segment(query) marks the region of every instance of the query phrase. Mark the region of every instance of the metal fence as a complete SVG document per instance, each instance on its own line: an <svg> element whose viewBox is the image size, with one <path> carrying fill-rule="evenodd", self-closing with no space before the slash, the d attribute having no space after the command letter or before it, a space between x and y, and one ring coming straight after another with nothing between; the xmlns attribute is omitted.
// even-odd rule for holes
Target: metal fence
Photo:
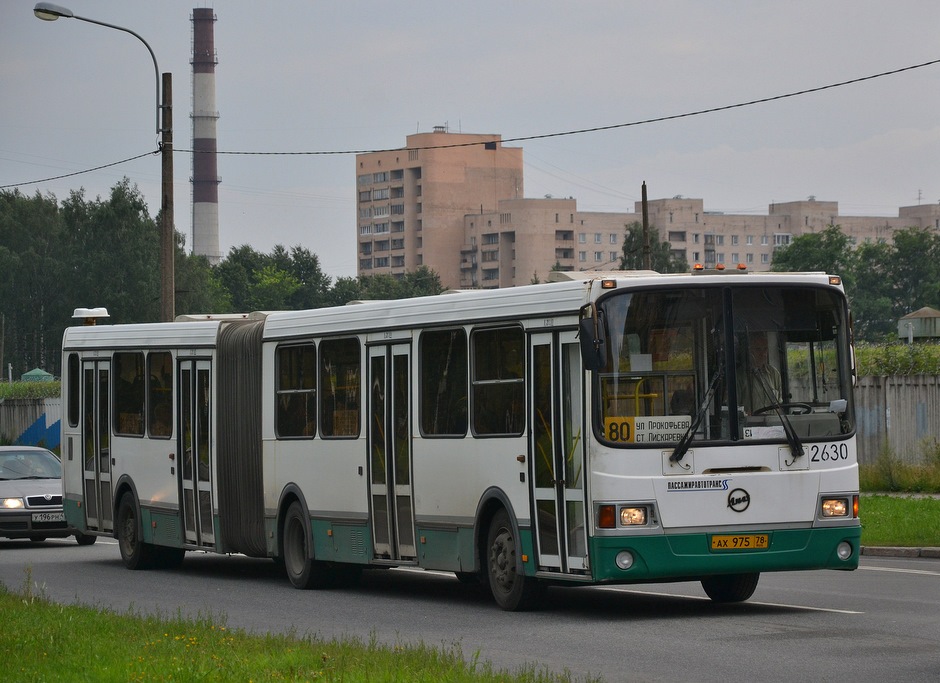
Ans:
<svg viewBox="0 0 940 683"><path fill-rule="evenodd" d="M865 464L874 463L883 449L887 448L895 457L908 464L921 464L926 451L940 442L940 375L921 375L868 376L860 378L855 391L858 435L858 462ZM0 443L13 443L21 445L40 445L52 449L58 448L60 442L61 398L48 399L6 399L0 402Z"/></svg>
<svg viewBox="0 0 940 683"><path fill-rule="evenodd" d="M0 400L0 443L9 443L17 445L37 445L54 450L60 446L61 433L62 402L60 398L35 399L7 399Z"/></svg>
<svg viewBox="0 0 940 683"><path fill-rule="evenodd" d="M860 378L855 393L857 414L859 462L864 464L875 463L882 449L887 448L897 458L907 464L922 464L925 452L940 442L940 375L921 375L868 376Z"/></svg>

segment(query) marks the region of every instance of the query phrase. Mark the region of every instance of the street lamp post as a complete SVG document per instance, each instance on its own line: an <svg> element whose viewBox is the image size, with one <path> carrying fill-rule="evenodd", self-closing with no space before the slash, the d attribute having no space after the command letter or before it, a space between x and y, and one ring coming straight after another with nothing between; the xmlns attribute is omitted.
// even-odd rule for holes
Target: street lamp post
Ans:
<svg viewBox="0 0 940 683"><path fill-rule="evenodd" d="M129 33L142 42L147 49L153 61L156 80L156 133L161 136L162 183L160 241L161 285L161 321L172 321L175 316L175 233L173 221L173 161L172 154L173 146L172 123L172 73L162 73L163 98L161 104L160 93L160 74L155 55L149 44L137 33L127 28L75 15L70 9L46 2L38 2L34 8L34 14L40 19L47 21L54 21L59 18L71 18Z"/></svg>

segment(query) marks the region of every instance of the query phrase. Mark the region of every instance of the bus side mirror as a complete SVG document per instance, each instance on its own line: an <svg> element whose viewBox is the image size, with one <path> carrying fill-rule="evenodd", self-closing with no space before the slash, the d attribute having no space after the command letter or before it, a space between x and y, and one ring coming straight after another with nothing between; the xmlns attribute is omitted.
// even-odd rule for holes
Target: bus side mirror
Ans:
<svg viewBox="0 0 940 683"><path fill-rule="evenodd" d="M589 371L600 371L604 369L606 362L606 338L603 326L600 322L593 306L589 304L582 309L579 324L579 336L582 360L585 369Z"/></svg>

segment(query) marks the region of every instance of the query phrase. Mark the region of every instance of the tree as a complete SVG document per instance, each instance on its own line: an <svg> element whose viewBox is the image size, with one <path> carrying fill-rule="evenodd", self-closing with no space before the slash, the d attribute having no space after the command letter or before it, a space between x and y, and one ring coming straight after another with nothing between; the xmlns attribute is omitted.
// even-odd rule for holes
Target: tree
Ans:
<svg viewBox="0 0 940 683"><path fill-rule="evenodd" d="M850 240L837 225L829 225L823 232L800 235L793 239L791 243L774 253L770 270L781 272L822 272L842 276L846 286L851 287L855 273L855 261Z"/></svg>
<svg viewBox="0 0 940 683"><path fill-rule="evenodd" d="M674 253L669 241L660 241L656 228L651 226L649 230L650 256L650 269L662 273L687 272L689 268L685 257ZM645 270L643 229L641 223L635 222L627 226L620 263L620 270Z"/></svg>

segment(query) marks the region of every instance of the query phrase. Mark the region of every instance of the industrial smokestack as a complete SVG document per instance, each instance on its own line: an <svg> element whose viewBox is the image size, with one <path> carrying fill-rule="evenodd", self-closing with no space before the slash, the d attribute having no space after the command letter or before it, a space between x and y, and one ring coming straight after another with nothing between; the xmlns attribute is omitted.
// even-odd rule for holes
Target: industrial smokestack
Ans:
<svg viewBox="0 0 940 683"><path fill-rule="evenodd" d="M193 76L192 125L193 129L192 220L192 243L193 255L205 255L211 264L216 264L220 260L218 208L218 187L220 180L217 170L217 122L219 115L216 106L215 68L218 61L214 45L214 24L216 16L212 8L198 8L193 10L192 18L193 26Z"/></svg>

